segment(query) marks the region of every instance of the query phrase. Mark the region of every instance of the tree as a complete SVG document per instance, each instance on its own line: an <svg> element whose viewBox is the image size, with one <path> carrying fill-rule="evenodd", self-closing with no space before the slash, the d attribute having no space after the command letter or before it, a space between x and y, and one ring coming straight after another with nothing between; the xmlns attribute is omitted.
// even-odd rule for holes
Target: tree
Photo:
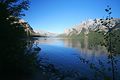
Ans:
<svg viewBox="0 0 120 80"><path fill-rule="evenodd" d="M33 42L32 40L24 39L17 38L20 37L24 34L24 27L21 26L26 25L27 25L27 28L29 28L31 27L27 24L29 23L19 23L21 16L24 16L23 12L24 10L28 10L29 6L29 0L0 0L0 72L2 75L1 74L0 78L4 79L9 78L9 79L13 78L12 80L15 78L17 78L18 79L22 77L29 76L33 73L37 65L36 63L37 59L37 53L40 51L36 51L32 49L33 47ZM32 31L32 28L31 29ZM17 77L18 75L18 78Z"/></svg>
<svg viewBox="0 0 120 80"><path fill-rule="evenodd" d="M109 53L108 58L109 59L110 59L109 63L111 64L112 72L112 80L115 80L117 73L117 67L116 66L118 61L117 58L114 57L117 55L118 51L116 51L117 49L116 50L117 47L115 46L119 44L119 43L116 44L116 41L117 43L120 39L118 38L120 37L119 34L118 35L120 29L118 27L120 24L120 23L117 23L116 21L115 25L112 23L114 19L113 18L112 16L111 18L112 11L111 13L111 8L108 4L107 9L104 10L107 12L107 16L105 20L103 19L101 19L102 26L103 24L107 29L107 31L105 35L104 36L106 41L105 45L107 48Z"/></svg>
<svg viewBox="0 0 120 80"><path fill-rule="evenodd" d="M8 38L13 37L17 37L19 33L17 32L18 28L19 25L21 25L17 23L20 19L21 16L25 16L25 14L23 14L24 9L25 10L28 10L29 6L29 0L0 0L0 37L4 37Z"/></svg>
<svg viewBox="0 0 120 80"><path fill-rule="evenodd" d="M3 18L7 18L11 16L20 17L18 16L23 16L25 15L21 12L24 10L28 10L29 6L29 0L21 0L23 1L19 0L1 0L0 3L0 19L2 17Z"/></svg>

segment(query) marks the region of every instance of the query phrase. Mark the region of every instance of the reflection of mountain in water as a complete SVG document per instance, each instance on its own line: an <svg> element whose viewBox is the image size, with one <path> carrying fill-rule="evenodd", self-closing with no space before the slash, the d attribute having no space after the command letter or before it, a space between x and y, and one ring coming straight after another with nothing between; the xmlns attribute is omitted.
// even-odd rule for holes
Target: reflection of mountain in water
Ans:
<svg viewBox="0 0 120 80"><path fill-rule="evenodd" d="M112 56L114 57L114 61L110 56L110 54L108 54L106 48L102 46L98 45L91 47L89 47L89 43L87 42L88 40L86 36L86 40L80 41L81 40L70 39L52 38L45 39L43 38L39 38L38 42L38 46L42 49L39 55L41 61L44 66L46 66L50 64L55 67L55 72L50 71L46 72L48 71L44 72L47 74L50 73L54 74L54 76L50 75L49 74L48 79L51 79L57 77L60 79L65 80L71 80L69 79L76 80L90 80L100 80L105 79L111 80L113 76L114 76L116 80L119 80L120 70L119 68L120 64L117 60L119 60L120 58L119 56ZM114 64L111 64L111 62L114 62ZM49 70L49 67L48 68ZM112 71L113 70L115 71Z"/></svg>
<svg viewBox="0 0 120 80"><path fill-rule="evenodd" d="M73 39L63 39L66 47L76 48L80 50L82 53L86 53L90 54L95 53L97 55L105 53L107 53L107 51L105 47L103 46L97 45L97 47L95 47L89 48L89 44L87 40L88 40L87 37L86 37L84 41L77 40Z"/></svg>

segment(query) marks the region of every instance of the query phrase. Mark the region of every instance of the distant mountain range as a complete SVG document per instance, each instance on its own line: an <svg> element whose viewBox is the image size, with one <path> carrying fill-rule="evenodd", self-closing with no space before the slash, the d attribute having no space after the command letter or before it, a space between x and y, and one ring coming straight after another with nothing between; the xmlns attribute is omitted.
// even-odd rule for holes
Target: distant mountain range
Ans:
<svg viewBox="0 0 120 80"><path fill-rule="evenodd" d="M74 34L77 35L79 35L82 31L86 34L90 33L88 32L90 31L94 31L99 28L99 30L103 31L107 31L106 27L102 25L101 20L102 19L93 19L95 20L90 19L89 20L83 21L78 25L71 27L73 28L66 29L65 28L64 33L66 36L70 36ZM114 26L117 24L120 24L120 18L115 18L111 20L111 25ZM106 21L107 23L107 20L104 20L104 23Z"/></svg>
<svg viewBox="0 0 120 80"><path fill-rule="evenodd" d="M49 32L47 31L39 30L35 30L36 34L42 36L47 36L45 37L49 36L47 37L53 37L59 35L56 33Z"/></svg>

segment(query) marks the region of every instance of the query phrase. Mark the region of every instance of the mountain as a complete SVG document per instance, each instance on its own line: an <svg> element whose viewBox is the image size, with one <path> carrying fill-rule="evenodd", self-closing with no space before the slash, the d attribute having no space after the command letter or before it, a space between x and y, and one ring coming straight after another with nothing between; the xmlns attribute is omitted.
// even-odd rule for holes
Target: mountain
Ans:
<svg viewBox="0 0 120 80"><path fill-rule="evenodd" d="M90 19L89 20L83 21L78 25L73 26L72 28L66 29L65 28L64 33L67 37L68 36L74 35L72 34L78 35L82 32L85 32L83 33L88 34L90 30L91 31L96 31L98 29L102 31L107 31L107 30L106 26L103 26L102 24L102 20L104 22L108 22L108 20L94 19L95 20ZM111 26L115 26L116 24L120 23L120 19L119 18L115 18L111 20Z"/></svg>
<svg viewBox="0 0 120 80"><path fill-rule="evenodd" d="M35 33L35 32L32 27L27 23L29 22L24 21L26 20L21 19L17 22L12 22L15 23L19 23L21 25L19 27L24 29L25 34L28 36L39 36L39 34Z"/></svg>
<svg viewBox="0 0 120 80"><path fill-rule="evenodd" d="M41 36L52 37L59 35L56 33L49 32L47 31L39 30L35 30L36 33Z"/></svg>

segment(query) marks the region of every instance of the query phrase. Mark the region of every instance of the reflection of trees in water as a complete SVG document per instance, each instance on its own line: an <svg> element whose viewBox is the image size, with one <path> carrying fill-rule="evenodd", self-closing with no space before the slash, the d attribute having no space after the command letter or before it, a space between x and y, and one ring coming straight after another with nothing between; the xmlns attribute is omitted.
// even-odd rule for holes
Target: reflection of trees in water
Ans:
<svg viewBox="0 0 120 80"><path fill-rule="evenodd" d="M119 34L119 30L117 29L118 30L113 30L113 31L105 35L105 39L106 37L105 41L104 46L105 44L107 51L108 49L108 54L105 55L107 55L107 59L106 60L108 61L105 61L101 59L100 60L98 59L96 63L91 62L90 60L86 60L86 58L80 57L81 62L89 65L90 69L94 71L94 76L95 80L102 80L100 79L109 80L119 80L120 78L119 79L120 74L119 65L120 64L119 61L119 56L120 50L118 49L119 47L120 41ZM101 44L102 43L98 44L95 44L95 42L92 44L91 42L90 44L94 46L91 46L91 48L97 46ZM91 41L94 41L94 39L92 40L91 38ZM99 43L98 41L97 43Z"/></svg>
<svg viewBox="0 0 120 80"><path fill-rule="evenodd" d="M95 78L91 78L87 76L89 75L84 75L79 72L80 71L76 72L73 70L71 70L63 72L62 73L61 69L56 68L54 65L55 64L46 64L42 62L42 59L38 62L39 64L40 71L38 75L39 77L37 78L41 77L42 74L43 79L46 80L50 79L54 80L58 79L59 80L67 80L65 79L71 80L69 79L74 80L91 80L89 79L98 80L102 80L100 79L108 80L112 80L112 76L113 76L112 74L113 72L115 77L117 77L114 79L119 80L119 73L116 73L120 71L116 69L118 69L118 62L116 57L115 55L113 59L112 57L111 59L110 54L106 54L103 56L107 55L108 57L107 59L106 57L102 59L100 58L97 59L96 62L89 60L86 59L86 57L80 57L80 61L85 64L88 65L89 65L89 67L94 74L93 73L94 77ZM72 45L72 47L77 47L77 48L81 46L79 45L81 45L79 40L73 40L69 39L68 41L67 39L63 41L65 41L65 44L66 42L68 47L68 45L70 46ZM90 49L96 49L93 47L98 46L97 43L96 45L92 47L92 45ZM95 51L98 51L104 48L97 47L99 48ZM113 66L111 66L112 62L111 60L113 60L114 63ZM98 53L94 52L92 52L96 54ZM75 45L76 43L77 45L77 46ZM71 44L69 44L70 42ZM102 53L101 51L100 53ZM113 71L114 68L114 72Z"/></svg>
<svg viewBox="0 0 120 80"><path fill-rule="evenodd" d="M119 75L120 77L120 72L119 68L120 62L119 64L120 56L119 58L120 48L120 38L119 33L120 35L120 28L119 30L120 24L118 24L114 26L113 26L111 22L112 18L110 15L111 13L111 8L108 6L107 5L108 9L105 9L108 14L108 17L107 17L105 22L102 18L101 21L102 25L107 26L105 27L109 30L105 33L104 38L102 45L104 45L108 51L107 58L106 60L108 61L101 60L103 59L97 60L97 63L93 63L89 61L91 60L86 60L86 58L84 58L80 57L81 62L82 62L89 65L92 71L93 69L94 73L94 76L95 80L102 80L100 79L107 80L118 80L120 79ZM100 36L99 38L101 38ZM92 44L91 42L90 44Z"/></svg>
<svg viewBox="0 0 120 80"><path fill-rule="evenodd" d="M90 68L94 73L94 78L92 79L97 80L102 80L100 79L105 80L119 80L119 75L118 71L119 67L117 66L117 62L118 60L114 58L116 57L112 58L108 57L108 60L107 61L101 60L98 59L97 62L94 63L89 60L87 60L84 58L80 57L80 61L85 64L88 64ZM115 77L114 78L114 79L111 78Z"/></svg>
<svg viewBox="0 0 120 80"><path fill-rule="evenodd" d="M46 64L41 62L43 61L40 61L39 64L39 73L36 73L39 75L35 76L39 79L48 80L86 80L90 79L85 76L82 76L82 74L80 72L72 70L68 70L60 71L62 70L57 68L52 64L48 64L50 63Z"/></svg>
<svg viewBox="0 0 120 80"><path fill-rule="evenodd" d="M17 40L19 39L14 40L10 39L12 40L3 40L3 42L1 44L0 50L1 48L0 57L0 73L3 75L0 77L7 78L11 77L14 78L20 78L28 76L34 73L36 69L36 59L38 51L35 51L33 47L32 48L33 44L33 40L25 40L27 39L21 40Z"/></svg>
<svg viewBox="0 0 120 80"><path fill-rule="evenodd" d="M111 60L109 61L111 65L112 69L112 79L115 80L116 80L116 75L117 75L116 71L117 69L117 65L116 65L119 60L120 59L116 59L117 57L118 55L119 57L120 49L119 51L120 46L119 48L120 40L120 36L119 35L120 31L119 33L120 30L118 29L110 31L106 34L105 38L106 40L106 42L105 46L107 47L109 53L108 58L109 59Z"/></svg>
<svg viewBox="0 0 120 80"><path fill-rule="evenodd" d="M90 54L97 53L98 56L98 54L107 53L106 48L103 46L102 46L95 44L95 41L94 43L90 42L89 37L86 36L84 39L85 40L73 39L64 39L63 38L65 47L77 48L78 49L83 53L89 53ZM94 38L92 38L91 41L94 41ZM91 47L91 45L92 45L92 46ZM94 45L94 46L93 47L93 45Z"/></svg>

